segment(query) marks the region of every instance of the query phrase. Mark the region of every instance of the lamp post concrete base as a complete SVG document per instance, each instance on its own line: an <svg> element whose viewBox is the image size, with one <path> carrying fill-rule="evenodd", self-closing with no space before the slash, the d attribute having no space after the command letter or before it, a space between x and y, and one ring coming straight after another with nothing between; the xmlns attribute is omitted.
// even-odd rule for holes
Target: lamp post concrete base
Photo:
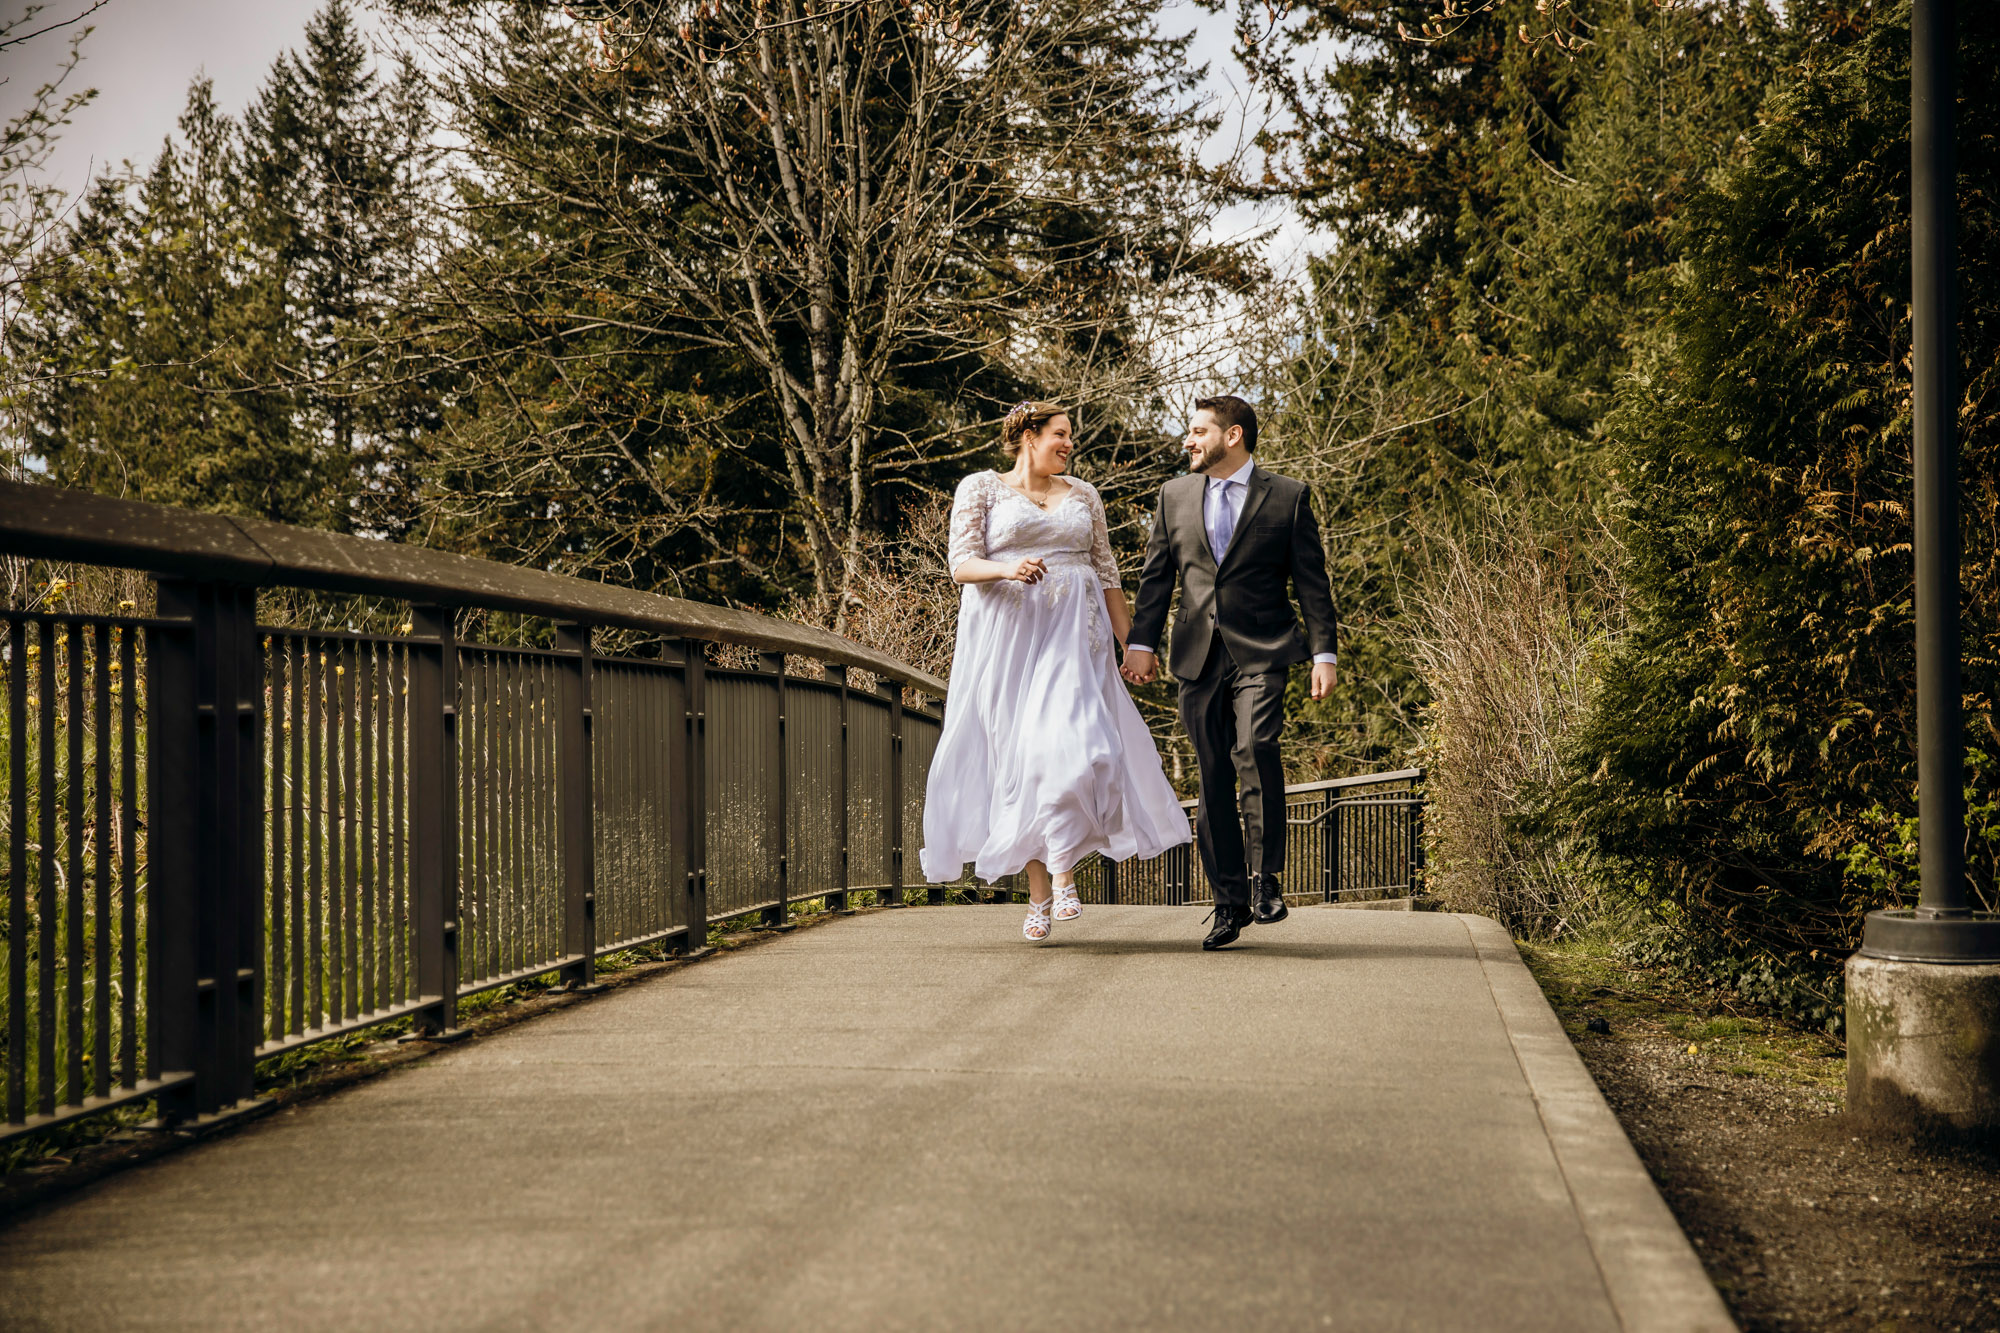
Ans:
<svg viewBox="0 0 2000 1333"><path fill-rule="evenodd" d="M2000 1133L2000 963L1938 963L1879 958L1856 954L1846 964L1846 1015L1848 1043L1848 1112L1872 1127L1899 1132Z"/></svg>

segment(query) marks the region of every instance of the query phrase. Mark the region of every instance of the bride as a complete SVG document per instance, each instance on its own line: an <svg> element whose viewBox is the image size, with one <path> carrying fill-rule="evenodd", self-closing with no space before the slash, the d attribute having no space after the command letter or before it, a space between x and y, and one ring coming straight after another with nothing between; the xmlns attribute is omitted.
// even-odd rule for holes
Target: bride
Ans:
<svg viewBox="0 0 2000 1333"><path fill-rule="evenodd" d="M945 721L929 775L921 865L929 882L958 880L967 861L987 883L1027 870L1031 897L1023 934L1031 941L1047 938L1053 923L1081 915L1073 868L1092 851L1116 860L1153 857L1190 840L1188 820L1162 770L1153 741L1119 675L1113 649L1122 650L1131 620L1110 547L1103 504L1092 486L1064 474L1072 448L1072 422L1058 404L1027 401L1010 410L1003 425L1003 446L1016 460L1007 472L976 472L960 482L953 507L949 556L953 580L963 586Z"/></svg>

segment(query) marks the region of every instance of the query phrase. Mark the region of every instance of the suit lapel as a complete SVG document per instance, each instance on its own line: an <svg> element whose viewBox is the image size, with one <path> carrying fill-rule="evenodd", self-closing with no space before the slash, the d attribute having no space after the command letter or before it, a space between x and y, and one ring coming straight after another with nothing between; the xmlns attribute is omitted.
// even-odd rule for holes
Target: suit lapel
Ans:
<svg viewBox="0 0 2000 1333"><path fill-rule="evenodd" d="M1192 535L1193 543L1212 570L1217 566L1208 541L1204 519L1204 503L1206 488L1206 478L1199 474L1189 474L1183 489L1184 498L1181 503L1178 523Z"/></svg>
<svg viewBox="0 0 2000 1333"><path fill-rule="evenodd" d="M1271 486L1271 475L1262 468L1253 468L1241 512L1237 520L1228 551L1224 555L1221 565L1226 567L1244 546L1249 525L1261 507Z"/></svg>

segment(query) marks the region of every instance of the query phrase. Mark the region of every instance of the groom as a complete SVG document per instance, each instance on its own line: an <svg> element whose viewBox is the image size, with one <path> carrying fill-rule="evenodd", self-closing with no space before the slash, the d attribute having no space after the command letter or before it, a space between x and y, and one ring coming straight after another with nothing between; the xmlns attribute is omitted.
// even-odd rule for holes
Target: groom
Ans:
<svg viewBox="0 0 2000 1333"><path fill-rule="evenodd" d="M1171 642L1170 665L1179 682L1179 713L1195 747L1200 779L1197 838L1204 868L1214 891L1214 925L1201 946L1209 951L1234 942L1245 924L1281 922L1287 914L1280 879L1286 852L1286 806L1280 750L1288 667L1311 660L1311 698L1324 698L1337 683L1336 620L1320 537L1306 484L1255 467L1256 415L1243 398L1222 396L1197 400L1185 443L1191 475L1170 479L1160 491L1121 673L1134 684L1152 681L1176 578L1183 588ZM1304 616L1303 630L1287 596L1288 579Z"/></svg>

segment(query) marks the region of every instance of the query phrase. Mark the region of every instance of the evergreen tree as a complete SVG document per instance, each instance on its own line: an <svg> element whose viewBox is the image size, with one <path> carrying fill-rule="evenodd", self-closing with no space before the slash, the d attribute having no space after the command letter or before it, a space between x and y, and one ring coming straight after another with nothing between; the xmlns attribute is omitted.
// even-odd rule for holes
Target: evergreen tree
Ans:
<svg viewBox="0 0 2000 1333"><path fill-rule="evenodd" d="M408 520L407 473L412 435L433 420L426 394L396 383L384 361L385 343L393 341L401 286L415 277L419 211L428 203L429 121L418 78L406 59L386 87L374 69L347 0L330 0L307 25L304 49L279 57L245 120L245 155L251 241L285 297L297 359L283 369L299 409L293 428L319 436L333 465L352 469L353 521L398 531Z"/></svg>
<svg viewBox="0 0 2000 1333"><path fill-rule="evenodd" d="M1579 7L1578 26L1591 35L1571 53L1517 38L1541 22L1532 0L1508 0L1427 40L1412 39L1437 12L1427 0L1330 1L1289 6L1287 25L1251 49L1262 84L1290 102L1295 129L1271 142L1305 211L1336 238L1311 273L1307 351L1274 380L1271 461L1314 479L1335 544L1344 618L1343 689L1325 705L1303 710L1326 739L1329 767L1378 765L1412 749L1430 691L1412 659L1411 587L1423 580L1430 544L1532 539L1572 553L1581 598L1615 609L1617 588L1589 584L1587 572L1605 563L1617 478L1602 431L1617 386L1659 318L1658 279L1677 259L1669 229L1674 214L1748 127L1785 43L1761 2L1660 6L1641 0L1605 0ZM1291 64L1297 45L1337 42L1339 55L1309 81ZM1358 395L1370 405L1357 415L1343 405Z"/></svg>
<svg viewBox="0 0 2000 1333"><path fill-rule="evenodd" d="M26 451L60 483L158 502L296 522L328 522L328 484L315 449L292 428L292 398L276 381L289 342L282 296L257 261L250 239L238 129L216 109L209 80L197 79L179 123L179 143L169 140L145 177L102 177L27 288L9 351L28 372L20 378Z"/></svg>
<svg viewBox="0 0 2000 1333"><path fill-rule="evenodd" d="M1833 968L1858 939L1860 916L1898 886L1844 873L1914 811L1913 628L1910 547L1908 5L1815 8L1793 18L1810 40L1796 72L1768 105L1742 156L1690 203L1673 230L1684 260L1669 289L1668 342L1629 382L1610 425L1629 476L1633 631L1609 665L1593 721L1574 751L1576 781L1555 810L1634 889L1716 953ZM1976 750L1972 891L1992 906L1999 840L1990 797L2000 642L2000 232L1992 186L2000 172L2000 11L1962 7L1958 122L1960 462L1967 742Z"/></svg>
<svg viewBox="0 0 2000 1333"><path fill-rule="evenodd" d="M170 503L320 526L397 534L408 524L411 452L422 432L435 424L435 385L391 371L389 352L408 329L397 299L420 263L416 217L430 189L429 122L418 81L406 61L388 87L379 85L345 0L331 0L308 26L305 53L281 56L242 128L217 109L208 80L195 81L179 131L144 178L121 172L101 177L23 294L21 319L8 338L25 452L63 483Z"/></svg>

